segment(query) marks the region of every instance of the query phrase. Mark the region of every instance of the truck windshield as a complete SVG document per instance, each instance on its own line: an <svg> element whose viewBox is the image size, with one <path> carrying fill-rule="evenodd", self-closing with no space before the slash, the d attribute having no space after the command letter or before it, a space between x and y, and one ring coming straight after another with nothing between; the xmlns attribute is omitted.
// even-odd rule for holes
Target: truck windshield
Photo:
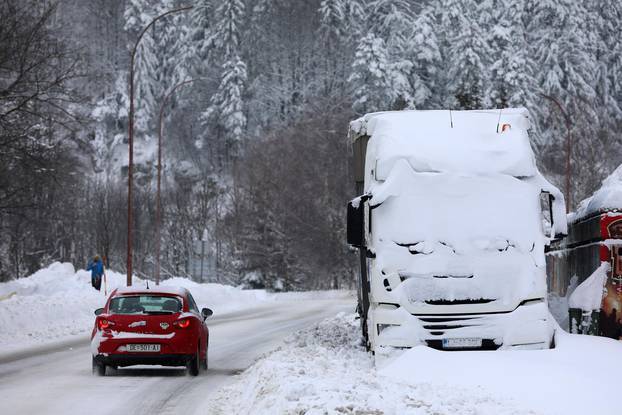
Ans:
<svg viewBox="0 0 622 415"><path fill-rule="evenodd" d="M524 252L531 251L535 245L543 244L539 202L539 191L532 183L506 175L482 176L472 176L444 173L416 173L408 174L389 184L391 197L387 198L372 211L373 236L376 246L409 245L423 242L427 245L441 243L461 253L467 253L473 250L499 250L510 246Z"/></svg>
<svg viewBox="0 0 622 415"><path fill-rule="evenodd" d="M181 300L177 297L152 295L133 295L131 296L124 296L116 297L111 300L109 308L111 313L116 314L171 314L179 312L182 306Z"/></svg>

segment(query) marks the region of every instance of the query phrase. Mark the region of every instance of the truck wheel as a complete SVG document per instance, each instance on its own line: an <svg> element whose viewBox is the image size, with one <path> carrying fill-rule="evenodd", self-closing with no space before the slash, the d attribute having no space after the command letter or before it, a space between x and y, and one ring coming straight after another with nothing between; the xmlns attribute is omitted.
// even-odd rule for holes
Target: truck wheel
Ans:
<svg viewBox="0 0 622 415"><path fill-rule="evenodd" d="M198 347L197 350L196 354L189 359L186 366L188 374L192 376L196 376L199 374L200 362L200 350Z"/></svg>
<svg viewBox="0 0 622 415"><path fill-rule="evenodd" d="M103 364L96 361L95 357L92 357L92 373L97 376L105 376L106 372L106 365Z"/></svg>

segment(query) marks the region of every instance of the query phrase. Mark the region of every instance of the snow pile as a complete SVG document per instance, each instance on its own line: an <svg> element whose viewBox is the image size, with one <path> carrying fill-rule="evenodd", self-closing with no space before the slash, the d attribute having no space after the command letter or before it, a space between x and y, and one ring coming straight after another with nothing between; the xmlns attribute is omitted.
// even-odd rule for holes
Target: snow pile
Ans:
<svg viewBox="0 0 622 415"><path fill-rule="evenodd" d="M532 351L472 352L442 352L424 347L416 347L406 352L380 371L384 375L411 383L427 383L461 387L481 387L498 398L513 399L528 408L544 414L582 415L586 414L613 415L619 412L617 405L606 397L618 396L617 371L606 370L622 351L622 343L606 338L588 336L572 335L558 329L556 335L556 348L551 350Z"/></svg>
<svg viewBox="0 0 622 415"><path fill-rule="evenodd" d="M290 337L280 349L266 356L237 378L235 382L217 392L204 413L214 414L386 414L426 414L449 415L472 414L613 415L620 412L613 399L618 393L617 371L605 370L622 352L622 343L605 338L571 335L558 329L556 337L557 349L539 351L465 352L443 352L419 346L403 352L392 361L376 370L371 356L360 346L358 323L353 317L343 314Z"/></svg>
<svg viewBox="0 0 622 415"><path fill-rule="evenodd" d="M578 286L576 288L569 297L568 304L570 308L575 308L587 311L595 311L600 310L603 297L606 293L605 289L605 285L607 278L607 274L610 270L610 264L607 262L602 262L600 266L584 281Z"/></svg>
<svg viewBox="0 0 622 415"><path fill-rule="evenodd" d="M603 182L601 188L597 190L594 194L580 203L578 209L567 217L569 222L580 220L595 213L610 209L613 210L618 210L622 209L622 164L608 177Z"/></svg>
<svg viewBox="0 0 622 415"><path fill-rule="evenodd" d="M29 277L0 284L0 354L25 347L70 339L74 336L85 336L91 332L94 320L94 310L103 306L106 300L103 290L99 292L93 289L90 282L90 272L83 270L76 271L70 263L55 263ZM182 277L163 281L162 286L181 286L189 289L199 307L211 307L216 316L225 312L249 307L276 297L261 290L242 290L234 287L217 284L198 284ZM115 288L125 286L127 275L107 270L108 293ZM138 278L133 278L134 287L144 287L146 282Z"/></svg>
<svg viewBox="0 0 622 415"><path fill-rule="evenodd" d="M405 158L415 171L426 172L501 173L517 177L533 177L537 171L527 132L529 125L528 113L525 108L515 109L464 111L435 110L431 111L399 111L368 114L351 123L351 130L356 136L367 135L371 137L368 147L368 153L374 154L375 160L368 160L367 166L375 165L375 179L384 180L392 170L396 161ZM500 133L502 124L510 124L510 129Z"/></svg>
<svg viewBox="0 0 622 415"><path fill-rule="evenodd" d="M309 415L332 414L427 414L448 415L471 414L494 415L535 413L510 400L495 398L478 387L465 387L447 386L436 383L402 381L394 379L392 374L376 370L371 357L360 345L358 322L353 316L341 314L290 337L281 348L259 361L245 372L232 384L218 391L204 412L211 414L304 414ZM413 373L422 370L419 365L408 369Z"/></svg>

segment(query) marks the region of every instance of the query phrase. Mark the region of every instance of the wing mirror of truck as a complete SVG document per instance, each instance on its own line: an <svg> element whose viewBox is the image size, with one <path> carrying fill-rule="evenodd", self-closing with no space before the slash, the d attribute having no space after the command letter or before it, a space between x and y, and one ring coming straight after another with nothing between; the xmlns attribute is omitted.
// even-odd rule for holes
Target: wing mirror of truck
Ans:
<svg viewBox="0 0 622 415"><path fill-rule="evenodd" d="M94 313L97 317L98 316L102 314L104 310L104 308L99 308L94 311Z"/></svg>
<svg viewBox="0 0 622 415"><path fill-rule="evenodd" d="M560 201L552 193L543 190L540 194L540 205L542 213L543 222L543 226L548 237L552 240L565 238L567 232L565 205L563 198L560 192Z"/></svg>
<svg viewBox="0 0 622 415"><path fill-rule="evenodd" d="M365 196L360 196L348 202L347 213L347 243L352 246L357 248L361 248L365 247L365 234L364 230L365 224L365 202L368 198L366 194Z"/></svg>

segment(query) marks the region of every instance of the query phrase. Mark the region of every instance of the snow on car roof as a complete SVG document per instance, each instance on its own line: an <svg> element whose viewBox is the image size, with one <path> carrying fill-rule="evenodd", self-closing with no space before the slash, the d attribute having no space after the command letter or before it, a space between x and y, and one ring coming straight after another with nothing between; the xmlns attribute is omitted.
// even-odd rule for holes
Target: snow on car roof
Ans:
<svg viewBox="0 0 622 415"><path fill-rule="evenodd" d="M522 107L515 109L458 111L440 110L418 111L393 111L368 114L350 123L351 139L356 140L363 136L369 136L368 153L375 154L375 178L382 181L386 178L397 160L406 159L415 171L426 172L448 172L482 174L505 174L517 177L530 177L538 174L527 131L530 125L528 111ZM504 124L510 124L504 132L500 131Z"/></svg>
<svg viewBox="0 0 622 415"><path fill-rule="evenodd" d="M179 287L161 286L156 286L152 288L140 287L135 287L132 286L128 287L121 287L116 290L115 295L140 294L165 294L181 296L185 296L188 291L186 288Z"/></svg>

